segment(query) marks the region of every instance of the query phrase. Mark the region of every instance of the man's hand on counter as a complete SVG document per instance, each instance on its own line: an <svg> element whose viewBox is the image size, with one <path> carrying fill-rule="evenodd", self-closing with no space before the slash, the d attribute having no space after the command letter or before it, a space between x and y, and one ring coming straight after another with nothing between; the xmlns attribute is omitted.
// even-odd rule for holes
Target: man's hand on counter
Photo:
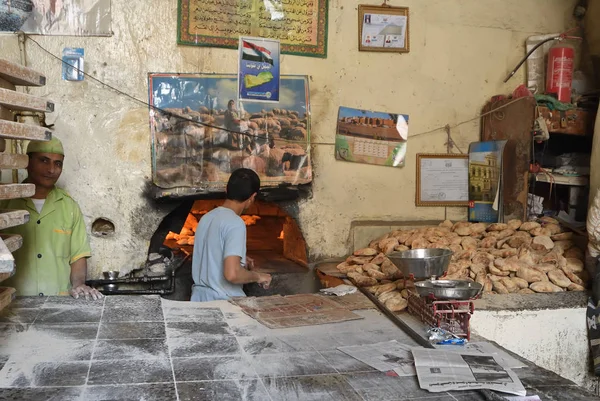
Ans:
<svg viewBox="0 0 600 401"><path fill-rule="evenodd" d="M256 273L259 275L258 278L257 282L262 288L267 289L269 288L272 278L270 274L264 273Z"/></svg>
<svg viewBox="0 0 600 401"><path fill-rule="evenodd" d="M82 284L70 290L70 295L77 300L80 296L84 296L86 300L92 299L95 300L101 300L104 296L99 291L84 284Z"/></svg>

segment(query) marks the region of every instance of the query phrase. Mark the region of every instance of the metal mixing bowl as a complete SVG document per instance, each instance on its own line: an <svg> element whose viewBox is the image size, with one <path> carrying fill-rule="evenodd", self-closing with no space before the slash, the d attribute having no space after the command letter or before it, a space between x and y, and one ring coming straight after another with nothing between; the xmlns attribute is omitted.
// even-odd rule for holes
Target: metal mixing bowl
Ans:
<svg viewBox="0 0 600 401"><path fill-rule="evenodd" d="M474 298L480 293L483 288L481 284L464 280L427 280L419 282L415 282L415 287L418 293L422 297L432 296L437 299L444 300L442 299L464 300Z"/></svg>
<svg viewBox="0 0 600 401"><path fill-rule="evenodd" d="M453 252L446 249L431 248L427 249L417 249L400 252L394 252L386 256L402 271L404 277L410 277L411 275L416 279L422 279L442 276L446 272L452 256Z"/></svg>

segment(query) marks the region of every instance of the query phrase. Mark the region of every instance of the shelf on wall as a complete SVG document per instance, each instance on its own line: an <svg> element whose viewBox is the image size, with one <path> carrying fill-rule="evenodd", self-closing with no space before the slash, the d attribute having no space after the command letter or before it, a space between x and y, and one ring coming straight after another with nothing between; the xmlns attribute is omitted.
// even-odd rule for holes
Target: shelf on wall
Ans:
<svg viewBox="0 0 600 401"><path fill-rule="evenodd" d="M15 234L0 234L0 239L2 239L7 247L10 251L12 253L16 251L22 247L23 243L23 239L21 235Z"/></svg>
<svg viewBox="0 0 600 401"><path fill-rule="evenodd" d="M47 129L47 128L29 124L20 123L4 120L0 120L0 138L28 140L49 141L52 137L52 132Z"/></svg>
<svg viewBox="0 0 600 401"><path fill-rule="evenodd" d="M35 184L0 184L0 200L16 199L21 198L32 197L35 193Z"/></svg>
<svg viewBox="0 0 600 401"><path fill-rule="evenodd" d="M27 94L4 88L0 88L0 106L4 106L12 110L25 111L50 112L54 111L54 103L43 98Z"/></svg>
<svg viewBox="0 0 600 401"><path fill-rule="evenodd" d="M28 222L30 218L29 212L24 210L6 210L0 209L0 230L24 224Z"/></svg>
<svg viewBox="0 0 600 401"><path fill-rule="evenodd" d="M587 186L589 182L589 178L586 176L567 176L555 174L550 175L545 173L537 173L535 176L536 181L540 182L544 182L558 185L577 186Z"/></svg>
<svg viewBox="0 0 600 401"><path fill-rule="evenodd" d="M46 77L42 74L30 68L4 59L0 59L0 78L1 78L15 85L24 86L44 86L46 83Z"/></svg>
<svg viewBox="0 0 600 401"><path fill-rule="evenodd" d="M26 168L29 160L27 155L5 152L5 139L18 140L30 140L47 141L52 138L52 131L42 126L14 122L14 111L28 111L40 113L54 112L54 103L50 100L16 91L16 86L43 86L47 82L44 75L32 69L0 58L0 169L16 170ZM15 271L15 261L12 253L22 247L23 239L21 235L13 234L0 234L0 281L8 279ZM5 200L32 197L35 193L35 184L0 184L0 200ZM0 210L0 230L24 224L28 222L30 218L29 212L22 210ZM14 297L16 292L14 288L0 287L0 310L10 304Z"/></svg>
<svg viewBox="0 0 600 401"><path fill-rule="evenodd" d="M0 169L23 169L27 168L29 159L28 155L20 154L4 153L0 153Z"/></svg>

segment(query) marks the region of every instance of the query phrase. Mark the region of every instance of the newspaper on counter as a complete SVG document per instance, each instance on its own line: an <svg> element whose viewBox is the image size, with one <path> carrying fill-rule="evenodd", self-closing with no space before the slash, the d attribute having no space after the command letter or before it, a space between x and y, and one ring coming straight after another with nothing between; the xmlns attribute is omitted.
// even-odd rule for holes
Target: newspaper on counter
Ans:
<svg viewBox="0 0 600 401"><path fill-rule="evenodd" d="M328 295L332 295L341 296L352 294L356 292L357 288L353 286L342 284L335 287L329 288L320 289L320 292L322 292Z"/></svg>
<svg viewBox="0 0 600 401"><path fill-rule="evenodd" d="M433 345L438 349L444 350L446 351L459 353L464 352L486 354L491 354L503 360L502 366L514 369L526 367L527 365L513 357L506 352L488 342L470 342L463 345Z"/></svg>
<svg viewBox="0 0 600 401"><path fill-rule="evenodd" d="M365 345L350 346L338 347L339 350L360 361L382 372L393 371L400 376L414 376L416 373L411 348L396 341L391 341Z"/></svg>
<svg viewBox="0 0 600 401"><path fill-rule="evenodd" d="M509 368L502 365L505 361L497 355L468 352L451 352L437 349L413 348L412 352L420 387L431 392L440 392L456 390L463 390L486 389L522 396L526 396L526 391L516 374Z"/></svg>

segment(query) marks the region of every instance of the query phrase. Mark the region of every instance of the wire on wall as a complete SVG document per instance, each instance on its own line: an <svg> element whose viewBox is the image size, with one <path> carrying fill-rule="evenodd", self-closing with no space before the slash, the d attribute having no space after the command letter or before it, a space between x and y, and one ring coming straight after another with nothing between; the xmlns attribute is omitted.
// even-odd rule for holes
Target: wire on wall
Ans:
<svg viewBox="0 0 600 401"><path fill-rule="evenodd" d="M245 136L254 137L254 135L249 133L232 130L206 123L189 119L160 108L125 92L71 65L68 65L90 79L111 90L140 104L175 118L187 121L199 125ZM448 149L455 148L461 153L464 153L456 144L450 135L451 130L468 123L479 119L485 116L498 112L498 111L526 98L522 97L513 100L502 105L497 108L452 125L448 124L422 132L409 135L409 138L425 135L445 130L447 135L447 143ZM54 59L58 60L61 64L65 63L62 59L45 48L38 42L29 35L25 34L25 38L33 43ZM311 146L321 145L324 146L335 146L335 142L310 142ZM279 140L290 143L299 143L304 144L307 142L282 138ZM16 33L23 34L21 31Z"/></svg>

